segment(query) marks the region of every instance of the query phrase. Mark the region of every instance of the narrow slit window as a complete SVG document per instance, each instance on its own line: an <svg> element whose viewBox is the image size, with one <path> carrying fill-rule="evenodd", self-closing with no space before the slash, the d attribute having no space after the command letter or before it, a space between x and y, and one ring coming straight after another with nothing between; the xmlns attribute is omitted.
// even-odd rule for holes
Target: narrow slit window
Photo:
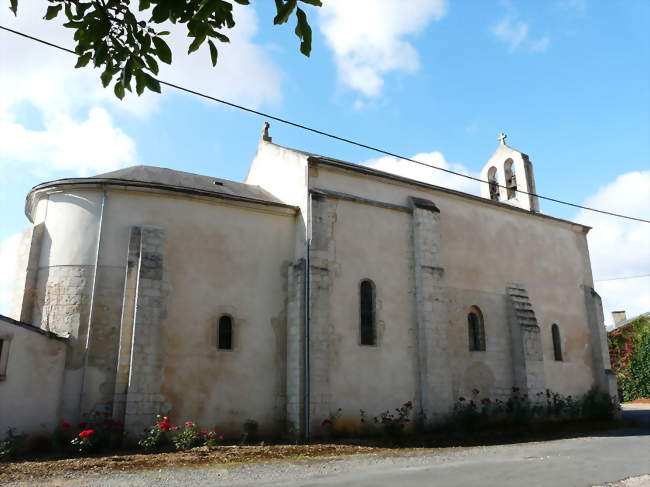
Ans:
<svg viewBox="0 0 650 487"><path fill-rule="evenodd" d="M233 338L233 326L232 319L229 315L224 315L219 318L218 325L218 336L217 345L218 349L225 350L232 350Z"/></svg>
<svg viewBox="0 0 650 487"><path fill-rule="evenodd" d="M6 375L6 371L8 360L9 344L9 340L5 339L0 339L0 380L4 380Z"/></svg>
<svg viewBox="0 0 650 487"><path fill-rule="evenodd" d="M559 328L557 324L553 324L551 329L552 335L553 346L554 354L554 361L563 361L562 351L561 344Z"/></svg>
<svg viewBox="0 0 650 487"><path fill-rule="evenodd" d="M376 345L375 307L375 287L373 282L369 280L363 280L360 284L360 341L361 345Z"/></svg>
<svg viewBox="0 0 650 487"><path fill-rule="evenodd" d="M471 351L486 351L485 338L485 332L482 314L478 308L474 307L467 315L468 327L469 349Z"/></svg>

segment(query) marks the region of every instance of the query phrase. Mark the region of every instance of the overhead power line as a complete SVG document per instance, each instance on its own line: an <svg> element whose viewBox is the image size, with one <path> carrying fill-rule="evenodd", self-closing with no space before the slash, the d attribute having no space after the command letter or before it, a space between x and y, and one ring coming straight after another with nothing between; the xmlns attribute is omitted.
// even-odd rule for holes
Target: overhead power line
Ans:
<svg viewBox="0 0 650 487"><path fill-rule="evenodd" d="M162 80L158 79L160 84L222 104L273 120L320 135L379 153L461 177L482 183L490 184L490 182L470 175L461 173L429 164L419 161L379 148L301 124L225 100ZM650 220L620 214L584 206L550 197L515 189L516 192L552 202L607 215L646 223L650 223ZM72 50L64 47L4 26L0 25L0 29L71 54L78 55ZM497 184L498 188L513 189Z"/></svg>
<svg viewBox="0 0 650 487"><path fill-rule="evenodd" d="M650 277L650 274L643 274L645 275L626 276L613 278L603 279L597 279L593 281L595 282L603 282L621 280L635 279L639 278Z"/></svg>

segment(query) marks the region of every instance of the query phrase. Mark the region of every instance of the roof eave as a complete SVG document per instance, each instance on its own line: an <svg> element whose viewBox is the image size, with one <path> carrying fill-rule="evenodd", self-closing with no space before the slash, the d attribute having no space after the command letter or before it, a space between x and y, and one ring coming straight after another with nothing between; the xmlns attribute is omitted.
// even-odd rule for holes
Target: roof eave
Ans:
<svg viewBox="0 0 650 487"><path fill-rule="evenodd" d="M527 210L460 191L431 184L397 175L365 166L327 157L310 155L307 161L314 164L323 164L329 166L373 176L419 187L443 192L482 203L508 210L516 211L525 214L555 221L580 227L586 235L592 227L584 225L568 220L562 219L537 212Z"/></svg>

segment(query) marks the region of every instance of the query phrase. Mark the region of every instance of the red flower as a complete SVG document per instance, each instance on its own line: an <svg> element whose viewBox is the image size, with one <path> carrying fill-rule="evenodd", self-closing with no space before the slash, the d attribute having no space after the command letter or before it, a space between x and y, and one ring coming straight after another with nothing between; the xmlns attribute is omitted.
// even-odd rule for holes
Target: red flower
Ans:
<svg viewBox="0 0 650 487"><path fill-rule="evenodd" d="M487 405L491 403L491 400L488 398L483 398L481 401L481 402L483 405Z"/></svg>
<svg viewBox="0 0 650 487"><path fill-rule="evenodd" d="M409 401L407 402L402 406L409 409L413 407L412 402L413 401Z"/></svg>
<svg viewBox="0 0 650 487"><path fill-rule="evenodd" d="M520 388L518 387L512 387L512 392L515 393L520 391Z"/></svg>
<svg viewBox="0 0 650 487"><path fill-rule="evenodd" d="M81 438L85 438L93 435L94 433L95 435L95 430L91 429L87 429L89 430L85 430L79 433L78 437Z"/></svg>
<svg viewBox="0 0 650 487"><path fill-rule="evenodd" d="M162 420L156 423L156 427L166 432L168 431L177 429L177 427L172 426L170 423L169 418L165 416Z"/></svg>
<svg viewBox="0 0 650 487"><path fill-rule="evenodd" d="M465 401L465 398L462 396L461 396L457 399L461 402Z"/></svg>
<svg viewBox="0 0 650 487"><path fill-rule="evenodd" d="M86 422L82 422L77 425L81 428L86 428L88 425L88 423Z"/></svg>
<svg viewBox="0 0 650 487"><path fill-rule="evenodd" d="M209 432L206 430L201 430L197 432L199 433L197 434L202 435L207 435Z"/></svg>
<svg viewBox="0 0 650 487"><path fill-rule="evenodd" d="M322 422L322 426L329 425L333 424L332 423L330 419L324 419Z"/></svg>
<svg viewBox="0 0 650 487"><path fill-rule="evenodd" d="M223 441L224 440L224 436L222 435L220 435L219 438L219 440Z"/></svg>
<svg viewBox="0 0 650 487"><path fill-rule="evenodd" d="M62 428L65 429L69 429L71 427L70 423L66 422L62 422L61 425Z"/></svg>
<svg viewBox="0 0 650 487"><path fill-rule="evenodd" d="M188 420L185 424L185 428L194 428L194 426L195 426L193 422L189 421Z"/></svg>

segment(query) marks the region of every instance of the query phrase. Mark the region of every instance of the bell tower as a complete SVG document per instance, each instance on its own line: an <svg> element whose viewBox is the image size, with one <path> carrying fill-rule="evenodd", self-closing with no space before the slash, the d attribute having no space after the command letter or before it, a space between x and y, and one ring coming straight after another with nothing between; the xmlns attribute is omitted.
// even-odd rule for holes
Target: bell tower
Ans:
<svg viewBox="0 0 650 487"><path fill-rule="evenodd" d="M481 196L496 201L534 212L539 212L539 203L536 192L533 168L528 155L509 147L505 142L507 135L502 132L498 137L499 146L482 170L480 179L489 182L481 183Z"/></svg>

